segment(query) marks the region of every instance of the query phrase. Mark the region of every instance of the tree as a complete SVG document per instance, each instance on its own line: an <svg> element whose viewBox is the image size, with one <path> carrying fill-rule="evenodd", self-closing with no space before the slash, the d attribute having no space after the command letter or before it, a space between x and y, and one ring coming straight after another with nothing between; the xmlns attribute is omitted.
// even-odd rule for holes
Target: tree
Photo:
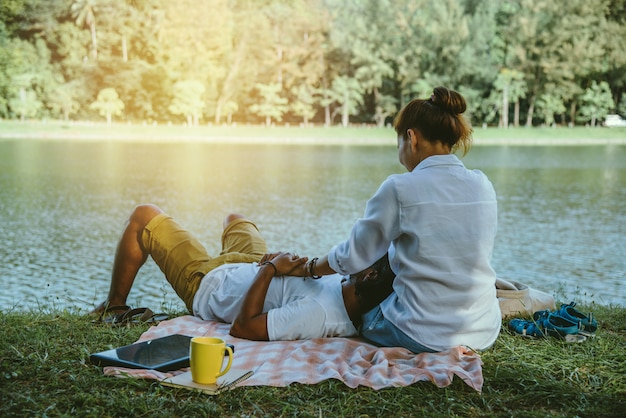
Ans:
<svg viewBox="0 0 626 418"><path fill-rule="evenodd" d="M43 106L41 102L37 97L35 92L24 87L20 87L17 95L9 99L9 106L15 114L19 115L21 121L28 117L34 117Z"/></svg>
<svg viewBox="0 0 626 418"><path fill-rule="evenodd" d="M246 0L215 0L198 2L194 0L179 0L175 2L161 2L155 32L157 43L155 50L156 58L164 67L170 77L176 80L196 80L205 85L207 104L203 110L209 116L214 116L215 123L219 124L224 116L241 107L255 83L266 79L259 77L259 73L268 70L267 62L269 54L271 37L266 16L258 9L266 3Z"/></svg>
<svg viewBox="0 0 626 418"><path fill-rule="evenodd" d="M349 116L356 113L359 105L363 103L362 88L356 79L345 76L334 79L331 90L336 101L341 105L342 125L343 127L347 127L349 123Z"/></svg>
<svg viewBox="0 0 626 418"><path fill-rule="evenodd" d="M502 97L501 102L500 119L499 126L506 128L509 126L508 115L509 117L509 104L511 101L515 103L515 112L514 125L518 127L519 121L519 99L525 96L525 82L523 78L524 75L518 71L503 68L498 75L494 84L496 91L500 92Z"/></svg>
<svg viewBox="0 0 626 418"><path fill-rule="evenodd" d="M308 126L309 120L315 116L316 112L315 106L316 100L313 92L309 90L312 88L305 84L292 88L292 92L295 99L291 106L292 112L296 115L302 117L304 126Z"/></svg>
<svg viewBox="0 0 626 418"><path fill-rule="evenodd" d="M65 121L69 121L69 116L77 112L80 107L80 105L76 98L78 87L76 83L65 83L60 85L54 90L54 94L50 97L48 103L54 112L61 115Z"/></svg>
<svg viewBox="0 0 626 418"><path fill-rule="evenodd" d="M183 80L174 84L172 101L169 107L170 112L175 115L182 115L186 117L187 123L190 126L194 126L198 125L198 120L205 105L203 98L205 87L202 83L196 80Z"/></svg>
<svg viewBox="0 0 626 418"><path fill-rule="evenodd" d="M45 44L42 40L37 40L32 43L16 38L3 42L6 49L0 48L0 73L4 76L0 76L0 104L0 115L10 116L10 111L21 119L35 116L40 112L45 115L46 109L43 102L51 95L51 89L55 84L54 70L50 64L50 53Z"/></svg>
<svg viewBox="0 0 626 418"><path fill-rule="evenodd" d="M237 103L233 101L229 101L227 102L222 104L221 111L226 114L226 120L228 125L232 124L232 117L235 112L238 111L239 107Z"/></svg>
<svg viewBox="0 0 626 418"><path fill-rule="evenodd" d="M120 116L125 106L123 101L119 98L118 94L114 88L104 88L98 93L97 100L90 105L90 108L98 111L100 115L106 117L107 123L111 125L112 115Z"/></svg>
<svg viewBox="0 0 626 418"><path fill-rule="evenodd" d="M566 108L561 99L560 96L548 93L543 93L537 101L537 108L538 112L543 118L545 125L551 126L555 123L554 114L562 113L565 112Z"/></svg>
<svg viewBox="0 0 626 418"><path fill-rule="evenodd" d="M375 122L378 127L383 127L387 118L395 113L397 109L397 100L393 96L387 95L381 95L377 101L377 104L375 108L375 113L373 117Z"/></svg>
<svg viewBox="0 0 626 418"><path fill-rule="evenodd" d="M335 30L339 31L338 38L342 42L336 46L349 58L350 71L343 74L353 75L362 91L361 96L357 100L359 105L364 104L364 95L369 95L374 109L366 109L373 114L368 119L374 119L379 123L383 123L387 114L393 113L396 109L389 109L389 104L394 104L395 100L384 92L386 81L394 78L394 52L392 48L393 39L397 36L396 28L388 23L394 19L395 11L389 0L367 0L360 2L353 3L357 8L353 10L349 7L342 8L342 20L338 22L346 22L345 26L341 24L335 26ZM347 125L346 106L342 112L342 124ZM357 114L359 109L353 109L352 113Z"/></svg>
<svg viewBox="0 0 626 418"><path fill-rule="evenodd" d="M341 114L342 123L375 121L379 126L410 99L429 96L434 86L443 85L464 92L473 118L484 121L500 116L499 125L519 125L520 113L531 126L534 118L576 123L583 92L594 80L607 82L617 104L626 89L626 21L623 0L337 0L45 0L0 0L0 117L27 115L81 118L91 117L90 105L103 86L113 88L125 102L124 113L129 120L169 120L175 82L195 79L205 87L196 115L180 113L193 124L202 116L216 121L253 122L259 117L248 112L252 105L265 105L263 95L254 93L256 85L280 84L280 97L288 102L280 118L294 118L305 123L322 117L327 125ZM566 114L549 113L558 100L569 109ZM71 97L57 88L71 84ZM17 79L27 74L29 83L18 86ZM17 113L13 108L33 103ZM355 80L354 86L348 87L348 79Z"/></svg>
<svg viewBox="0 0 626 418"><path fill-rule="evenodd" d="M593 81L591 86L585 90L581 98L580 114L584 121L589 121L591 126L596 126L596 120L605 118L615 106L609 86L605 81L600 82L599 84Z"/></svg>
<svg viewBox="0 0 626 418"><path fill-rule="evenodd" d="M71 7L72 15L75 19L77 25L80 27L88 26L91 34L92 54L94 61L97 61L98 57L98 51L96 27L95 8L96 8L97 0L75 0Z"/></svg>
<svg viewBox="0 0 626 418"><path fill-rule="evenodd" d="M497 46L505 66L523 73L527 89L527 106L526 126L532 126L534 108L539 97L548 92L548 85L558 89L563 101L575 100L578 85L588 83L590 79L596 79L593 74L606 64L605 52L607 37L604 33L607 26L605 13L607 0L572 0L565 2L555 2L551 0L513 0L498 2L497 25Z"/></svg>
<svg viewBox="0 0 626 418"><path fill-rule="evenodd" d="M620 101L618 106L617 107L616 112L621 115L621 116L626 117L626 93L622 93Z"/></svg>
<svg viewBox="0 0 626 418"><path fill-rule="evenodd" d="M261 96L261 103L254 104L250 107L250 111L265 119L266 126L270 126L273 118L274 120L281 121L284 113L288 110L287 100L279 95L282 89L281 85L277 83L270 84L257 84L256 87Z"/></svg>

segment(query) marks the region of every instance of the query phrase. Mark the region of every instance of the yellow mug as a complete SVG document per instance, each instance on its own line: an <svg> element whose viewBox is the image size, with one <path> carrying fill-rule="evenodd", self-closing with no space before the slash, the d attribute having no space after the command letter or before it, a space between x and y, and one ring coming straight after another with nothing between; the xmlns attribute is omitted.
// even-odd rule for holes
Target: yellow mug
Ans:
<svg viewBox="0 0 626 418"><path fill-rule="evenodd" d="M233 357L233 352L231 348L225 344L225 341L219 338L207 337L195 337L191 339L190 348L190 364L192 379L195 382L201 384L215 384L218 377L222 376L228 372L231 366ZM222 367L225 351L228 355L228 363L222 371Z"/></svg>

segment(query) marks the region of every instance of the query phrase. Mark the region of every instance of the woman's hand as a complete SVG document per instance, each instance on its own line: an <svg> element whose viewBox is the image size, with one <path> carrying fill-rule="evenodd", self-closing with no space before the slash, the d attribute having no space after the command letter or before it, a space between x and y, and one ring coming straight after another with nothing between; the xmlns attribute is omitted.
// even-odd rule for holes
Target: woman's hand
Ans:
<svg viewBox="0 0 626 418"><path fill-rule="evenodd" d="M291 275L300 276L304 275L300 272L304 271L304 266L308 260L308 257L299 257L298 255L287 252L277 252L279 253L266 254L261 260L260 264L267 262L272 263L276 269L276 276Z"/></svg>

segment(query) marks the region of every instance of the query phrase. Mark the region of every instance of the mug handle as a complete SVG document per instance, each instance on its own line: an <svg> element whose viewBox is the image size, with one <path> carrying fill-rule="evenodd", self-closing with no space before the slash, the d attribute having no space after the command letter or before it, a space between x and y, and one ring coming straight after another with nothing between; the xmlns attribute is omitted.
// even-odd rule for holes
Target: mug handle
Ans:
<svg viewBox="0 0 626 418"><path fill-rule="evenodd" d="M227 373L230 369L232 362L233 356L233 352L231 348L227 345L225 348L225 351L228 352L228 362L226 366L216 377L218 377L222 376Z"/></svg>

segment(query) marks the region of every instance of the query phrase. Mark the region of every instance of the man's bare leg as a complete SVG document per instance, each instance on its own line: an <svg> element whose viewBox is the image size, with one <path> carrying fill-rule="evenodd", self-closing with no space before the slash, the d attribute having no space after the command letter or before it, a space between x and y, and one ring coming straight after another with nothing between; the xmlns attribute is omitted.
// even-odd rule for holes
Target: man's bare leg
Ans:
<svg viewBox="0 0 626 418"><path fill-rule="evenodd" d="M229 224L238 219L245 219L245 216L242 215L237 213L232 213L228 215L227 215L224 220L223 223L223 229L225 230L228 226Z"/></svg>
<svg viewBox="0 0 626 418"><path fill-rule="evenodd" d="M120 306L125 305L134 281L139 270L146 260L149 254L147 250L141 245L141 236L144 228L153 218L159 214L164 213L161 209L153 205L139 205L131 214L117 246L111 279L110 289L107 299L95 308L91 313L101 313L109 307Z"/></svg>

